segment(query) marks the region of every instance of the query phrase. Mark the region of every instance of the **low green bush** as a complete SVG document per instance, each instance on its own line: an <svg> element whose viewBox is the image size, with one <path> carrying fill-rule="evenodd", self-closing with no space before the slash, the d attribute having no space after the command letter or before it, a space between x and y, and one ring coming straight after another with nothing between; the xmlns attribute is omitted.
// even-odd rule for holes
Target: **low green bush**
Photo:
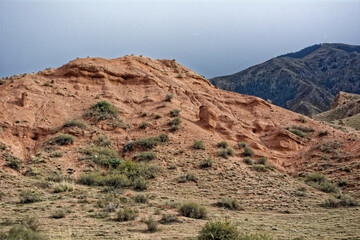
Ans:
<svg viewBox="0 0 360 240"><path fill-rule="evenodd" d="M129 221L135 220L136 219L138 215L138 211L137 210L125 207L125 208L118 211L117 214L116 220L120 222Z"/></svg>
<svg viewBox="0 0 360 240"><path fill-rule="evenodd" d="M72 119L74 120L65 120L67 121L63 124L62 128L73 127L77 127L81 129L85 129L86 127L86 123L82 121L77 119Z"/></svg>
<svg viewBox="0 0 360 240"><path fill-rule="evenodd" d="M158 155L154 152L144 152L137 154L133 157L139 161L149 161L155 159L157 156Z"/></svg>
<svg viewBox="0 0 360 240"><path fill-rule="evenodd" d="M179 221L177 216L174 214L163 214L161 219L160 222L162 224L168 224L172 223L177 222Z"/></svg>
<svg viewBox="0 0 360 240"><path fill-rule="evenodd" d="M143 194L137 194L139 195L135 195L133 198L133 200L137 203L146 203L148 200L148 196Z"/></svg>
<svg viewBox="0 0 360 240"><path fill-rule="evenodd" d="M63 183L59 183L55 185L53 190L55 194L56 193L67 192L72 192L74 190L74 186L71 184L67 182L61 182Z"/></svg>
<svg viewBox="0 0 360 240"><path fill-rule="evenodd" d="M218 143L217 142L217 147L220 148L227 148L228 147L228 143L226 141L222 141Z"/></svg>
<svg viewBox="0 0 360 240"><path fill-rule="evenodd" d="M245 163L249 165L252 165L253 163L253 161L251 157L246 157L243 159L244 163Z"/></svg>
<svg viewBox="0 0 360 240"><path fill-rule="evenodd" d="M22 165L22 161L18 158L8 153L3 153L2 155L4 158L6 162L6 165L11 168L17 171L19 171L21 169Z"/></svg>
<svg viewBox="0 0 360 240"><path fill-rule="evenodd" d="M64 210L60 209L57 210L51 214L51 218L60 219L60 218L64 218L66 216L66 212Z"/></svg>
<svg viewBox="0 0 360 240"><path fill-rule="evenodd" d="M211 158L208 158L204 159L200 165L201 168L208 168L212 167L212 166L214 162L215 161Z"/></svg>
<svg viewBox="0 0 360 240"><path fill-rule="evenodd" d="M170 111L170 116L173 117L178 117L180 115L180 111L182 110L179 109L174 109Z"/></svg>
<svg viewBox="0 0 360 240"><path fill-rule="evenodd" d="M240 235L237 229L230 221L226 220L222 221L211 221L207 222L203 228L202 228L198 237L198 240L239 240Z"/></svg>
<svg viewBox="0 0 360 240"><path fill-rule="evenodd" d="M37 202L41 201L41 197L40 194L34 191L28 190L22 190L20 194L20 203L24 204Z"/></svg>
<svg viewBox="0 0 360 240"><path fill-rule="evenodd" d="M228 148L220 148L218 151L218 156L221 157L225 158L226 160L229 156L233 156L234 154L234 150L230 147L226 147Z"/></svg>
<svg viewBox="0 0 360 240"><path fill-rule="evenodd" d="M171 94L166 94L165 99L165 101L170 102L171 102L172 98L173 100L173 95Z"/></svg>
<svg viewBox="0 0 360 240"><path fill-rule="evenodd" d="M100 101L101 102L97 102L95 105L91 106L89 111L85 113L85 117L88 118L92 118L96 121L99 121L109 119L113 119L118 117L118 111L115 106L106 101Z"/></svg>
<svg viewBox="0 0 360 240"><path fill-rule="evenodd" d="M139 128L142 129L146 129L150 124L147 122L143 122L139 124Z"/></svg>
<svg viewBox="0 0 360 240"><path fill-rule="evenodd" d="M259 164L255 164L251 166L252 169L258 172L266 172L268 171L268 167L265 165Z"/></svg>
<svg viewBox="0 0 360 240"><path fill-rule="evenodd" d="M151 217L149 218L143 222L147 225L147 229L149 233L150 232L152 233L158 231L158 222L156 221Z"/></svg>
<svg viewBox="0 0 360 240"><path fill-rule="evenodd" d="M61 134L54 137L53 137L46 141L46 144L51 145L61 145L59 146L73 144L75 140L75 137L71 135L67 134Z"/></svg>
<svg viewBox="0 0 360 240"><path fill-rule="evenodd" d="M324 131L319 131L318 136L327 136L328 135L328 131L326 130L322 130Z"/></svg>
<svg viewBox="0 0 360 240"><path fill-rule="evenodd" d="M260 164L265 165L267 162L267 158L266 157L262 157L257 160L257 164Z"/></svg>
<svg viewBox="0 0 360 240"><path fill-rule="evenodd" d="M254 150L251 148L247 146L245 146L243 151L242 156L247 157L253 157L254 155Z"/></svg>
<svg viewBox="0 0 360 240"><path fill-rule="evenodd" d="M206 208L196 203L185 203L187 204L183 204L179 209L179 213L183 216L191 218L200 219L205 219L207 216L207 212Z"/></svg>
<svg viewBox="0 0 360 240"><path fill-rule="evenodd" d="M120 165L123 161L119 156L118 152L114 149L109 147L98 147L92 146L87 148L79 151L84 154L86 156L82 159L85 160L91 161L97 164L102 166L115 168Z"/></svg>
<svg viewBox="0 0 360 240"><path fill-rule="evenodd" d="M238 210L242 209L239 203L236 199L228 197L224 197L222 198L221 198L217 205L220 207L226 208L232 210Z"/></svg>
<svg viewBox="0 0 360 240"><path fill-rule="evenodd" d="M44 240L45 238L43 237L38 233L21 225L15 225L17 226L13 226L9 231L8 235L6 239L11 240Z"/></svg>
<svg viewBox="0 0 360 240"><path fill-rule="evenodd" d="M205 147L204 144L202 140L195 140L194 145L194 149L203 149L204 151Z"/></svg>

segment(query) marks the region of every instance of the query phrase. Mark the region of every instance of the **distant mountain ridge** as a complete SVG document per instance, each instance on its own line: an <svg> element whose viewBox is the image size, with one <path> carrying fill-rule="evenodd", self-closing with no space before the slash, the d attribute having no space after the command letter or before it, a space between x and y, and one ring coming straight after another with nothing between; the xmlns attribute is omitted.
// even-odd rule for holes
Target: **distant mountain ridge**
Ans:
<svg viewBox="0 0 360 240"><path fill-rule="evenodd" d="M231 75L216 77L209 80L219 88L244 94L252 95L266 99L270 99L272 103L299 113L311 116L328 110L335 96L339 91L360 94L360 46L342 44L340 43L326 43L322 44L317 44L303 49L297 52L285 54L239 72Z"/></svg>

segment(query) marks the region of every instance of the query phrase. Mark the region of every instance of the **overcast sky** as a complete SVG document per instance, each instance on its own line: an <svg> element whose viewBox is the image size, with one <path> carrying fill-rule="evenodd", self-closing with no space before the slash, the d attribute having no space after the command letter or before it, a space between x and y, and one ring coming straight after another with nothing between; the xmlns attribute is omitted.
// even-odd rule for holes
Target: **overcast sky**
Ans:
<svg viewBox="0 0 360 240"><path fill-rule="evenodd" d="M295 51L314 44L328 42L337 42L360 45L360 1L354 0L280 0L276 1L264 0L237 0L147 0L116 1L106 0L0 0L0 77L23 73L36 72L47 67L59 67L77 57L94 57L115 58L129 54L142 55L153 58L175 59L185 66L208 78L234 73L282 54Z"/></svg>

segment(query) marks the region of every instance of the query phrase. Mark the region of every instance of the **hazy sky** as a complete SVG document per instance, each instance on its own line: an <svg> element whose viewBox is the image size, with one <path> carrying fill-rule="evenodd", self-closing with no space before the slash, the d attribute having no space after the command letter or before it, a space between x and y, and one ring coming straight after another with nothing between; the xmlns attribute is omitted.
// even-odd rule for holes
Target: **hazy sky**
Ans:
<svg viewBox="0 0 360 240"><path fill-rule="evenodd" d="M175 59L180 63L202 75L210 77L234 73L282 54L299 50L310 45L326 42L337 42L360 45L360 0L280 0L276 1L264 0L233 1L229 0L141 0L123 1L97 0L0 0L0 77L27 72L36 72L47 67L58 67L77 57L94 57L115 58L129 54L142 55L153 58L162 58Z"/></svg>

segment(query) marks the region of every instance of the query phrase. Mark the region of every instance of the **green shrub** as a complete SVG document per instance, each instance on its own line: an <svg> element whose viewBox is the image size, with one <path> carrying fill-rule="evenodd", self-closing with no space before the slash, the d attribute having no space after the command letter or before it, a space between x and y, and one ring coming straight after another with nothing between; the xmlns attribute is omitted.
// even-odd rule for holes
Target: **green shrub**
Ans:
<svg viewBox="0 0 360 240"><path fill-rule="evenodd" d="M85 155L84 160L88 160L93 162L102 166L115 168L121 164L123 160L120 159L118 153L115 149L107 147L97 147L93 146L91 147L90 147L80 151L81 152Z"/></svg>
<svg viewBox="0 0 360 240"><path fill-rule="evenodd" d="M139 154L136 154L134 157L140 161L149 161L155 159L157 156L155 152L143 152Z"/></svg>
<svg viewBox="0 0 360 240"><path fill-rule="evenodd" d="M121 222L135 220L138 215L138 211L134 209L128 208L124 207L126 208L120 210L117 212L117 216L116 220Z"/></svg>
<svg viewBox="0 0 360 240"><path fill-rule="evenodd" d="M302 138L304 138L306 136L302 131L295 129L291 129L290 132Z"/></svg>
<svg viewBox="0 0 360 240"><path fill-rule="evenodd" d="M299 115L299 117L298 121L301 121L299 122L305 123L306 121L305 117L303 115Z"/></svg>
<svg viewBox="0 0 360 240"><path fill-rule="evenodd" d="M20 203L24 204L28 203L32 203L41 201L41 198L39 193L29 190L22 190L20 194Z"/></svg>
<svg viewBox="0 0 360 240"><path fill-rule="evenodd" d="M239 233L236 227L229 222L231 221L225 220L223 221L211 221L207 222L203 228L201 229L200 234L198 237L199 240L239 240Z"/></svg>
<svg viewBox="0 0 360 240"><path fill-rule="evenodd" d="M203 149L204 151L205 147L202 140L195 140L194 144L194 148L197 149Z"/></svg>
<svg viewBox="0 0 360 240"><path fill-rule="evenodd" d="M178 117L180 115L180 111L182 110L178 109L172 109L174 110L170 110L170 116L173 117Z"/></svg>
<svg viewBox="0 0 360 240"><path fill-rule="evenodd" d="M134 189L138 191L142 191L147 189L147 184L146 180L142 177L140 177L134 180Z"/></svg>
<svg viewBox="0 0 360 240"><path fill-rule="evenodd" d="M200 165L201 168L207 168L212 167L212 166L214 162L215 161L211 158L208 158L204 159Z"/></svg>
<svg viewBox="0 0 360 240"><path fill-rule="evenodd" d="M75 137L71 135L67 134L61 134L54 137L53 137L46 141L46 144L51 145L60 145L60 146L64 145L68 145L73 143L75 139Z"/></svg>
<svg viewBox="0 0 360 240"><path fill-rule="evenodd" d="M146 195L141 194L134 196L133 199L136 203L146 203L148 200L148 196Z"/></svg>
<svg viewBox="0 0 360 240"><path fill-rule="evenodd" d="M39 221L39 217L34 215L28 215L21 219L20 221L21 225L33 231L37 231L40 226L41 225Z"/></svg>
<svg viewBox="0 0 360 240"><path fill-rule="evenodd" d="M324 136L328 135L328 131L326 130L322 131L319 131L318 136Z"/></svg>
<svg viewBox="0 0 360 240"><path fill-rule="evenodd" d="M256 171L259 172L266 172L268 171L268 167L265 165L259 164L255 164L254 166L253 164L251 168Z"/></svg>
<svg viewBox="0 0 360 240"><path fill-rule="evenodd" d="M326 181L327 182L321 182L317 188L322 191L328 193L339 193L340 191L340 189L334 184L330 182Z"/></svg>
<svg viewBox="0 0 360 240"><path fill-rule="evenodd" d="M175 118L169 122L169 125L173 126L177 126L180 125L181 121L182 120L178 117L176 118Z"/></svg>
<svg viewBox="0 0 360 240"><path fill-rule="evenodd" d="M59 158L63 156L63 152L54 152L50 154L49 157L54 158Z"/></svg>
<svg viewBox="0 0 360 240"><path fill-rule="evenodd" d="M339 193L340 191L340 189L334 184L328 181L325 176L322 175L318 173L314 173L310 174L306 177L305 182L309 185L313 186L313 187L318 189L321 191L328 193Z"/></svg>
<svg viewBox="0 0 360 240"><path fill-rule="evenodd" d="M64 210L60 209L52 213L51 217L57 219L64 218L66 216L66 212Z"/></svg>
<svg viewBox="0 0 360 240"><path fill-rule="evenodd" d="M22 164L21 160L14 156L8 153L4 153L2 154L6 162L6 165L11 168L17 171L21 170Z"/></svg>
<svg viewBox="0 0 360 240"><path fill-rule="evenodd" d="M147 112L143 112L141 115L142 118L143 116L143 118L149 115L148 114Z"/></svg>
<svg viewBox="0 0 360 240"><path fill-rule="evenodd" d="M218 203L218 206L221 207L226 208L232 210L238 210L242 209L238 201L235 199L228 197L223 197L223 199L222 197Z"/></svg>
<svg viewBox="0 0 360 240"><path fill-rule="evenodd" d="M144 150L148 149L152 149L152 148L156 147L160 140L161 139L157 136L155 137L150 137L139 139L135 141L135 145L139 147L140 149Z"/></svg>
<svg viewBox="0 0 360 240"><path fill-rule="evenodd" d="M129 142L125 144L123 148L123 152L125 152L132 151L134 147L135 143L134 141L129 141Z"/></svg>
<svg viewBox="0 0 360 240"><path fill-rule="evenodd" d="M6 239L11 240L43 240L44 238L38 233L21 225L16 225L10 229L8 235Z"/></svg>
<svg viewBox="0 0 360 240"><path fill-rule="evenodd" d="M197 178L195 174L193 173L188 173L186 176L186 180L189 181L191 181L196 182L197 180Z"/></svg>
<svg viewBox="0 0 360 240"><path fill-rule="evenodd" d="M74 190L74 186L72 184L65 182L61 182L63 183L59 183L55 185L53 190L55 194L56 193L67 192L72 192Z"/></svg>
<svg viewBox="0 0 360 240"><path fill-rule="evenodd" d="M239 142L237 145L237 148L240 148L238 149L243 148L247 146L247 144L245 141L241 141L243 142Z"/></svg>
<svg viewBox="0 0 360 240"><path fill-rule="evenodd" d="M226 141L222 141L222 142L217 143L217 147L220 148L227 148L228 147L228 143Z"/></svg>
<svg viewBox="0 0 360 240"><path fill-rule="evenodd" d="M80 120L74 119L72 120L65 120L67 121L63 124L62 128L71 127L77 127L81 129L85 129L86 127L86 123Z"/></svg>
<svg viewBox="0 0 360 240"><path fill-rule="evenodd" d="M164 143L165 142L169 141L169 136L166 134L164 133L159 135L160 142Z"/></svg>
<svg viewBox="0 0 360 240"><path fill-rule="evenodd" d="M104 147L108 147L109 149L112 145L112 142L109 140L108 139L106 135L102 135L100 136L99 136L96 142L95 142L97 146Z"/></svg>
<svg viewBox="0 0 360 240"><path fill-rule="evenodd" d="M160 222L162 224L168 224L172 223L177 222L179 221L177 216L174 214L163 214L161 219Z"/></svg>
<svg viewBox="0 0 360 240"><path fill-rule="evenodd" d="M312 173L308 175L307 176L305 180L307 182L317 182L319 183L327 181L326 177L323 175L319 173Z"/></svg>
<svg viewBox="0 0 360 240"><path fill-rule="evenodd" d="M207 217L207 212L205 208L206 207L201 206L196 203L186 203L188 204L183 204L179 209L179 213L183 216L191 218L199 219L203 219Z"/></svg>
<svg viewBox="0 0 360 240"><path fill-rule="evenodd" d="M179 130L180 126L179 128L179 125L172 125L169 130L171 132L177 132L175 131Z"/></svg>
<svg viewBox="0 0 360 240"><path fill-rule="evenodd" d="M169 102L173 99L173 95L171 94L166 94L165 99L165 101Z"/></svg>
<svg viewBox="0 0 360 240"><path fill-rule="evenodd" d="M247 157L252 157L254 156L254 152L253 149L247 146L245 146L243 151L242 156Z"/></svg>
<svg viewBox="0 0 360 240"><path fill-rule="evenodd" d="M139 128L142 129L146 129L150 124L147 122L143 122L139 124Z"/></svg>
<svg viewBox="0 0 360 240"><path fill-rule="evenodd" d="M151 233L158 231L158 224L151 216L150 218L144 221L147 226L147 228L148 232L152 232Z"/></svg>
<svg viewBox="0 0 360 240"><path fill-rule="evenodd" d="M331 197L327 199L324 200L321 205L322 206L326 208L330 208L345 207L354 207L359 206L359 201L358 201L349 195L345 195L339 194L337 198Z"/></svg>
<svg viewBox="0 0 360 240"><path fill-rule="evenodd" d="M252 165L253 163L253 161L251 157L246 157L243 159L244 163L245 163L249 165Z"/></svg>
<svg viewBox="0 0 360 240"><path fill-rule="evenodd" d="M161 114L155 114L154 117L156 119L160 119L162 117Z"/></svg>
<svg viewBox="0 0 360 240"><path fill-rule="evenodd" d="M85 115L86 118L92 118L96 121L99 121L109 119L117 119L118 117L118 112L114 105L113 105L106 101L101 101L99 102L98 102L94 105L90 107L90 109Z"/></svg>
<svg viewBox="0 0 360 240"><path fill-rule="evenodd" d="M233 156L234 154L234 150L230 147L226 147L228 148L220 148L218 152L218 156L221 157L226 158L226 160L229 156Z"/></svg>
<svg viewBox="0 0 360 240"><path fill-rule="evenodd" d="M265 165L267 162L267 158L266 157L262 157L257 160L257 164L260 164Z"/></svg>

